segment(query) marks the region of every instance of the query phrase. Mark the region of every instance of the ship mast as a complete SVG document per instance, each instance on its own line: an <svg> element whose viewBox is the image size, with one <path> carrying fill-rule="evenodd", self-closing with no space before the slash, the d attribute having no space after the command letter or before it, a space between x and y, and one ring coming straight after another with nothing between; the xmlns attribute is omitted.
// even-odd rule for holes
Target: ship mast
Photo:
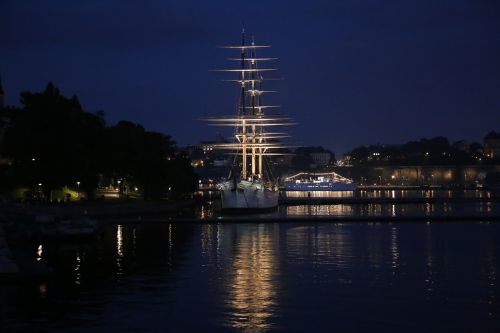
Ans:
<svg viewBox="0 0 500 333"><path fill-rule="evenodd" d="M263 105L261 95L272 91L262 91L262 81L266 80L261 73L276 71L276 68L259 68L258 63L275 60L277 58L257 58L256 49L271 47L267 45L257 45L253 37L249 46L245 42L245 29L241 31L241 46L225 46L221 48L232 49L239 49L240 53L239 58L229 58L229 60L238 60L240 64L239 69L223 69L215 71L238 73L238 79L223 80L239 83L240 94L236 116L226 116L206 119L210 125L225 126L235 126L234 142L229 143L217 144L215 148L222 149L236 150L235 156L241 155L241 178L264 179L263 160L265 156L285 155L281 152L289 146L277 140L289 137L286 133L278 132L266 132L264 128L292 125L292 119L281 116L269 116L265 114L264 109L279 107L275 105ZM250 158L250 173L247 167Z"/></svg>
<svg viewBox="0 0 500 333"><path fill-rule="evenodd" d="M239 113L240 115L245 113L246 102L246 95L245 91L246 86L245 73L244 68L245 70L245 55L246 51L245 46L245 30L246 29L242 28L241 37L241 72L240 76L241 82L240 108ZM242 121L242 129L241 127L242 133L241 137L242 143L242 167L241 178L244 179L247 177L247 144L246 123L244 119Z"/></svg>
<svg viewBox="0 0 500 333"><path fill-rule="evenodd" d="M256 141L256 126L252 124L252 145L251 152L252 160L251 158L252 177L256 176L256 149L255 145ZM255 116L255 93L251 93L252 115ZM251 49L251 68L255 68L255 49ZM253 81L251 81L252 90L250 91L254 92L255 90L255 72L251 73ZM255 46L254 38L252 36L252 46ZM260 171L258 176L260 179L261 175Z"/></svg>

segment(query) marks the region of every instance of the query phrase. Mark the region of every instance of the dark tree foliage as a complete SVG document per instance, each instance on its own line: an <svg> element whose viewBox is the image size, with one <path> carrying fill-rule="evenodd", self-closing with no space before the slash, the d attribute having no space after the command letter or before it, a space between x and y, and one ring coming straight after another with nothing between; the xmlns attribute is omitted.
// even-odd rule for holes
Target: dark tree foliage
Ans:
<svg viewBox="0 0 500 333"><path fill-rule="evenodd" d="M106 154L103 167L104 173L110 176L132 180L133 176L138 174L140 168L144 144L145 129L141 126L127 121L120 121L117 125L107 128L104 142Z"/></svg>
<svg viewBox="0 0 500 333"><path fill-rule="evenodd" d="M39 183L43 184L44 192L48 195L53 189L66 185L71 185L78 181L81 182L81 187L89 192L97 186L98 163L101 152L100 145L104 131L104 121L101 117L83 111L76 96L69 99L61 95L51 82L42 93L22 92L21 97L21 103L23 107L10 114L9 126L5 131L1 147L3 155L12 159L10 174L16 184L32 187Z"/></svg>
<svg viewBox="0 0 500 333"><path fill-rule="evenodd" d="M353 164L391 165L459 165L476 163L477 161L473 154L467 151L463 151L451 145L447 139L443 137L436 137L431 139L424 138L417 141L413 141L400 145L390 145L386 146L380 145L372 145L359 147L346 154L350 156Z"/></svg>
<svg viewBox="0 0 500 333"><path fill-rule="evenodd" d="M335 154L332 152L320 146L316 147L300 147L295 150L294 155L292 159L292 165L294 169L300 170L304 169L308 169L314 162L313 158L311 156L312 153L330 153L331 163L335 163Z"/></svg>
<svg viewBox="0 0 500 333"><path fill-rule="evenodd" d="M491 139L500 139L500 132L492 131L490 132L486 135L484 139L486 140Z"/></svg>
<svg viewBox="0 0 500 333"><path fill-rule="evenodd" d="M107 129L106 138L106 149L107 153L105 170L107 174L123 180L122 184L127 183L135 183L142 187L144 199L158 199L162 197L182 194L194 191L197 179L189 160L185 156L176 154L175 143L170 137L156 132L145 131L143 127L127 121L120 121L118 124Z"/></svg>
<svg viewBox="0 0 500 333"><path fill-rule="evenodd" d="M175 142L168 136L158 133L145 131L142 126L121 120L117 125L106 128L102 110L95 114L84 112L76 96L69 98L63 96L50 82L42 93L22 92L21 97L22 108L5 110L1 113L3 138L0 147L0 155L7 157L12 163L2 169L0 176L4 187L25 186L33 189L40 183L47 197L52 190L66 185L71 186L78 182L80 188L86 190L90 199L97 186L100 174L132 182L142 188L145 198L152 199L181 194L193 191L197 180L189 160L184 156L176 154Z"/></svg>

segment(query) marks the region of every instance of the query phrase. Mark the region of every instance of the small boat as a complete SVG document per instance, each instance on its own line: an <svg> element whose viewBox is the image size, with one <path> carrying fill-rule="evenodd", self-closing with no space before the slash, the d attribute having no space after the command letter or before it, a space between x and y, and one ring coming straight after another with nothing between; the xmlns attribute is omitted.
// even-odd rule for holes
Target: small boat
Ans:
<svg viewBox="0 0 500 333"><path fill-rule="evenodd" d="M86 238L95 236L98 232L98 222L87 217L68 219L62 220L53 216L47 215L36 216L35 221L37 225L37 233L40 238L63 239Z"/></svg>
<svg viewBox="0 0 500 333"><path fill-rule="evenodd" d="M97 221L87 218L82 218L78 219L66 220L61 221L57 228L57 232L58 236L66 238L80 238L91 237L96 235L98 230L98 225Z"/></svg>

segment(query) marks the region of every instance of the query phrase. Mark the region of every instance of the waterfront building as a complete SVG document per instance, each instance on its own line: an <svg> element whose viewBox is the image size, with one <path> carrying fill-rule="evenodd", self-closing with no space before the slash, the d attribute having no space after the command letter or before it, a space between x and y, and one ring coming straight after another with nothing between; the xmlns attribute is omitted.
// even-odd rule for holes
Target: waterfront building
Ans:
<svg viewBox="0 0 500 333"><path fill-rule="evenodd" d="M225 143L226 141L222 136L218 135L217 136L216 140L204 140L199 143L186 146L185 150L187 154L191 161L191 165L196 168L208 166L223 167L227 166L230 161L228 157L220 151L215 150L217 144Z"/></svg>
<svg viewBox="0 0 500 333"><path fill-rule="evenodd" d="M314 152L310 154L310 155L314 163L317 167L324 167L329 165L331 160L331 153L329 152Z"/></svg>

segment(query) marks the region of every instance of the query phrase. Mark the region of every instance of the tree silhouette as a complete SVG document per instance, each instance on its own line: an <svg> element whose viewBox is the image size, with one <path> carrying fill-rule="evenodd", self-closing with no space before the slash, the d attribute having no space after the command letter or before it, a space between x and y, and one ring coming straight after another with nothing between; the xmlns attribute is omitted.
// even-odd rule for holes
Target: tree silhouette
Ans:
<svg viewBox="0 0 500 333"><path fill-rule="evenodd" d="M100 144L104 131L104 120L96 115L84 112L76 96L69 99L61 95L59 90L50 82L42 93L21 92L21 103L24 107L13 112L11 127L6 130L2 146L2 153L11 158L13 165L13 175L19 184L32 187L40 183L45 194L49 196L52 190L59 187L80 182L82 187L90 193L97 183L99 157L101 156Z"/></svg>
<svg viewBox="0 0 500 333"><path fill-rule="evenodd" d="M49 83L42 93L22 92L21 97L22 108L3 109L1 114L3 138L0 145L0 154L9 158L11 164L0 171L3 184L8 178L10 187L23 185L29 188L41 188L48 199L53 189L65 186L73 186L78 182L80 188L86 191L91 199L101 174L125 180L122 184L133 183L143 189L144 199L156 199L169 195L177 195L194 190L197 180L189 161L185 156L177 154L175 144L171 137L160 133L146 131L142 126L126 121L120 121L117 125L106 128L102 110L94 114L84 112L76 96L65 98L53 84Z"/></svg>

